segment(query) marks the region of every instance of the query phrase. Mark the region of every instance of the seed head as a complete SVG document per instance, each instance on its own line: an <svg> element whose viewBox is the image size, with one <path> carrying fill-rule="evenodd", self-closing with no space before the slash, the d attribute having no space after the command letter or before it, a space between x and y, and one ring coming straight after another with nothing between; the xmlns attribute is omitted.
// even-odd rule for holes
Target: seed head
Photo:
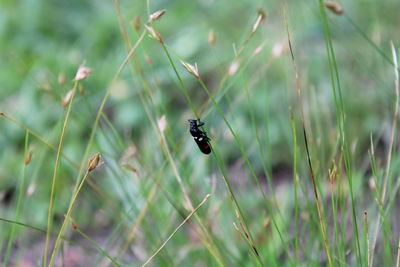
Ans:
<svg viewBox="0 0 400 267"><path fill-rule="evenodd" d="M29 151L24 160L24 165L27 166L30 162L32 158L32 153L33 155L32 151Z"/></svg>
<svg viewBox="0 0 400 267"><path fill-rule="evenodd" d="M164 9L162 10L157 11L153 13L149 16L148 24L149 23L151 23L155 21L160 19L166 12L168 10Z"/></svg>
<svg viewBox="0 0 400 267"><path fill-rule="evenodd" d="M160 131L163 132L164 132L167 126L167 123L165 115L161 115L163 116L158 120L158 126Z"/></svg>
<svg viewBox="0 0 400 267"><path fill-rule="evenodd" d="M256 21L254 25L253 26L252 33L255 33L259 27L265 20L265 16L266 16L264 11L260 9L258 11L258 16Z"/></svg>
<svg viewBox="0 0 400 267"><path fill-rule="evenodd" d="M80 65L82 66L79 66L78 70L74 79L74 80L78 81L80 80L87 79L91 72L91 69L87 67Z"/></svg>
<svg viewBox="0 0 400 267"><path fill-rule="evenodd" d="M162 44L164 44L164 42L161 37L159 33L152 27L148 25L145 25L145 26L147 30L150 34L150 37L157 40Z"/></svg>
<svg viewBox="0 0 400 267"><path fill-rule="evenodd" d="M198 79L200 79L199 73L198 71L197 64L195 64L195 66L192 65L186 62L182 61L181 62L181 63L183 66L187 71Z"/></svg>
<svg viewBox="0 0 400 267"><path fill-rule="evenodd" d="M101 157L100 153L95 154L91 159L90 157L88 165L87 173L90 173L91 172L99 166L100 161Z"/></svg>
<svg viewBox="0 0 400 267"><path fill-rule="evenodd" d="M235 75L240 66L240 65L239 61L233 61L230 66L228 71L228 75L231 76Z"/></svg>
<svg viewBox="0 0 400 267"><path fill-rule="evenodd" d="M332 12L333 13L337 15L342 15L344 12L344 10L341 5L335 2L331 1L328 1L324 3L325 7L326 8Z"/></svg>
<svg viewBox="0 0 400 267"><path fill-rule="evenodd" d="M72 96L74 92L74 90L72 89L66 93L62 100L62 108L65 108L70 102L72 98Z"/></svg>
<svg viewBox="0 0 400 267"><path fill-rule="evenodd" d="M73 230L78 230L78 227L76 223L75 222L71 222Z"/></svg>

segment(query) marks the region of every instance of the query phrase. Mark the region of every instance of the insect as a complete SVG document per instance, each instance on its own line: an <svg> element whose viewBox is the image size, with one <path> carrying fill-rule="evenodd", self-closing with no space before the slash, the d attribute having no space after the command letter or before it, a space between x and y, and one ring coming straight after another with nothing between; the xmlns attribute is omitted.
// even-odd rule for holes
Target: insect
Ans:
<svg viewBox="0 0 400 267"><path fill-rule="evenodd" d="M209 142L210 139L208 138L207 133L198 128L201 126L205 124L199 120L191 119L189 119L190 127L190 132L198 146L201 152L205 154L210 154L211 152L211 146Z"/></svg>

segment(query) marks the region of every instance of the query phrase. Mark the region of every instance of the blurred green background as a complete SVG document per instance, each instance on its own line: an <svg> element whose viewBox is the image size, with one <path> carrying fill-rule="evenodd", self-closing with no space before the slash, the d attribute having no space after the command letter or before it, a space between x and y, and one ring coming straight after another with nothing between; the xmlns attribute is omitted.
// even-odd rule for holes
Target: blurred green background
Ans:
<svg viewBox="0 0 400 267"><path fill-rule="evenodd" d="M104 164L91 178L102 196L85 187L73 216L79 225L101 244L105 244L112 234L123 239L145 204L151 187L159 175L164 193L158 193L135 244L125 260L129 262L142 262L145 254L149 255L181 220L171 202L182 208L186 206L184 198L138 94L144 94L152 117L156 122L164 114L167 120L167 140L190 195L196 204L208 193L213 193L212 204L198 214L210 220L223 247L234 255L231 265L247 264L246 244L237 235L232 236L234 213L215 158L201 154L188 132L187 119L195 118L179 89L179 82L160 44L146 35L135 54L143 72L142 80L138 70L132 75L127 66L113 88L104 112L113 126L102 120L89 154L102 153ZM301 117L296 99L294 75L288 47L281 1L222 0L170 1L122 1L120 5L125 28L132 43L136 42L150 13L164 8L168 12L153 25L164 39L196 109L200 108L209 98L195 79L184 70L178 60L197 63L201 77L211 91L216 90L240 48L250 33L260 7L266 14L266 20L245 46L238 59L239 69L234 75L229 76L217 94L218 104L233 127L266 191L274 190L283 220L282 225L290 224L293 207L293 143L289 107L293 110L296 121ZM81 93L76 97L66 134L63 153L74 162L88 161L82 158L101 100L127 54L113 1L67 1L1 0L0 8L0 110L24 125L51 144L57 147L66 111L61 105L61 100L72 87L77 68L81 63L93 69L90 77L81 83ZM328 12L328 18L345 101L346 125L354 169L356 203L360 213L365 209L375 213L373 195L368 190L368 181L371 175L368 152L371 136L376 144L377 164L384 167L391 126L395 93L390 41L399 48L400 2L396 0L340 1L346 13L340 17ZM303 92L303 104L317 176L324 182L338 148L335 111L328 62L318 1L300 1L288 0L287 4L289 29ZM201 118L227 169L228 176L244 208L244 212L255 232L261 231L269 213L261 211L260 198L240 152L226 125L211 104ZM25 199L19 221L45 229L56 153L30 135L29 150L33 152L32 161L26 168ZM24 158L25 131L10 121L0 116L0 218L13 218ZM159 259L159 265L215 264L189 233L180 231ZM58 230L68 206L78 171L69 163L62 159L57 180L54 226ZM16 258L36 262L32 255L41 256L44 234L21 228ZM304 187L311 190L302 197L312 200L311 186L303 143L299 140L298 172ZM93 263L88 255L97 255L93 249L87 249L77 236L78 247L90 254L78 256L80 263ZM0 229L3 255L10 225L1 222ZM137 151L127 159L134 172L122 166L129 147ZM216 32L215 46L209 44L208 35L211 28ZM393 156L394 176L398 175L399 156ZM137 17L141 21L139 34L132 25ZM143 80L149 84L153 99L147 95ZM274 187L267 187L266 174L271 175ZM254 57L254 49L264 44L262 51ZM36 244L37 248L27 254L28 248ZM229 245L232 240L241 240L237 245ZM306 244L304 254L314 246ZM267 251L282 251L272 246ZM174 260L174 252L182 255ZM329 189L320 188L323 195ZM321 262L319 256L315 256L315 262ZM300 140L301 127L297 122ZM256 143L256 132L261 142ZM306 210L314 208L303 204ZM288 239L291 231L288 225Z"/></svg>

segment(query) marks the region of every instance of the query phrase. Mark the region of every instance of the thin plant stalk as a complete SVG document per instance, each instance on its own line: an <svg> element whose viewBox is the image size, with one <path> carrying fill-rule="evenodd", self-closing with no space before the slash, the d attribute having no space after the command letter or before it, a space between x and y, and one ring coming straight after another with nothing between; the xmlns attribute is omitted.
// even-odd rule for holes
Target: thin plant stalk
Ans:
<svg viewBox="0 0 400 267"><path fill-rule="evenodd" d="M330 170L329 168L329 179L331 194L331 200L333 219L334 234L334 238L336 245L338 253L338 258L339 262L343 261L342 249L340 246L341 242L339 238L338 219L337 220L338 212L338 196L337 196L335 200L335 195L338 195L338 186L339 187L338 183L339 183L337 175L337 168L335 164ZM336 188L333 188L335 184Z"/></svg>
<svg viewBox="0 0 400 267"><path fill-rule="evenodd" d="M328 265L332 267L332 261L330 253L329 244L328 238L323 219L322 210L320 206L319 196L316 184L316 180L310 154L308 141L305 123L304 113L302 100L300 80L294 55L291 43L291 39L288 26L287 9L286 2L283 0L282 3L283 6L284 20L286 31L289 49L291 54L291 58L294 71L295 79L296 86L297 98L300 108L301 118L301 122L303 130L303 134L309 168L312 181L315 201L315 203L318 215L320 227L326 254L327 255Z"/></svg>
<svg viewBox="0 0 400 267"><path fill-rule="evenodd" d="M275 192L273 188L272 178L268 170L266 165L267 159L265 155L263 147L256 126L255 118L254 113L251 107L251 103L250 94L248 86L244 85L245 89L246 98L249 106L249 110L254 133L256 137L256 141L258 146L264 172L268 185L269 191L271 195L271 202L270 215L273 221L277 221L274 212L274 207L282 220L283 220L283 218L278 206L277 204ZM266 124L268 124L268 121L266 121Z"/></svg>
<svg viewBox="0 0 400 267"><path fill-rule="evenodd" d="M369 242L368 225L368 215L367 211L364 211L364 265L366 266L370 266L369 261Z"/></svg>
<svg viewBox="0 0 400 267"><path fill-rule="evenodd" d="M62 225L57 237L52 255L48 266L52 266L53 264L58 251L58 249L61 243L61 237L65 230L65 228L69 220L75 203L79 193L83 186L89 173L89 169L85 174L73 196L70 203Z"/></svg>
<svg viewBox="0 0 400 267"><path fill-rule="evenodd" d="M179 225L168 237L159 248L160 249L157 249L155 253L150 256L146 262L144 262L142 266L146 266L159 252L163 249L168 242L179 230L197 211L207 200L207 199L212 195L208 194L206 196L196 208L192 210L189 214Z"/></svg>
<svg viewBox="0 0 400 267"><path fill-rule="evenodd" d="M258 253L255 253L256 249L249 230L241 212L240 211L239 205L234 196L233 191L231 188L224 171L224 167L220 164L218 164L218 165L223 176L224 181L227 186L229 192L231 196L231 198L233 202L233 206L237 208L239 210L235 210L238 217L241 217L242 224L246 225L245 226L246 231L249 238L247 240L252 248L252 250L255 254L258 259L259 262L261 263L260 255ZM167 48L163 43L162 45L169 61L174 70L175 73L179 81L180 87L180 89L185 98L188 102L192 110L196 117L196 118L200 118L197 116L199 116L189 96L181 78L178 72ZM217 161L221 163L223 161L218 161L217 157ZM213 156L216 156L215 152ZM214 148L215 150L215 145Z"/></svg>
<svg viewBox="0 0 400 267"><path fill-rule="evenodd" d="M396 96L395 103L395 107L393 117L389 146L387 157L384 179L381 196L378 205L383 209L385 201L390 171L393 147L398 122L398 118L399 100L400 90L398 64L396 50L392 41L391 46L393 58L394 65L395 81L395 92ZM381 217L381 213L379 213L378 218L375 229L370 253L370 261L372 267L374 258L374 252L379 232Z"/></svg>
<svg viewBox="0 0 400 267"><path fill-rule="evenodd" d="M15 225L24 227L37 231L44 233L46 233L46 230L44 229L42 229L38 227L33 226L28 224L13 220L11 220L3 218L0 217L0 221L4 222L5 223L15 224Z"/></svg>
<svg viewBox="0 0 400 267"><path fill-rule="evenodd" d="M124 245L120 251L117 258L120 259L125 254L129 247L129 246L133 241L136 236L136 233L139 228L139 227L146 215L150 205L154 199L156 195L159 185L159 180L162 176L160 174L159 178L154 184L151 189L148 197L147 197L145 206L142 208L135 221L130 231L128 232L125 244Z"/></svg>
<svg viewBox="0 0 400 267"><path fill-rule="evenodd" d="M160 142L164 149L163 150L166 154L167 157L173 168L175 175L188 203L192 203L190 199L183 184L172 157L170 155L166 140L164 136L158 132L156 124L152 118L151 113L144 98L139 91L139 96L142 103L146 111L148 117L154 130L160 139L164 141ZM200 240L202 240L211 253L216 259L219 264L223 264L217 252L216 248L212 244L212 240L207 231L200 217L195 214L195 218L197 219L206 239L200 236ZM124 26L118 0L115 0L114 3L119 20L120 30L123 37L128 48L129 49L131 45ZM152 102L158 114L159 113L157 108L149 86L144 77L144 75L139 63L136 58L134 54L133 55L137 67L139 70L140 76L142 79L143 85L149 95ZM130 243L133 239L128 239L123 248L127 248ZM132 73L133 75L133 67L130 65ZM120 253L119 257L122 257L123 253ZM132 230L132 232L135 228L135 225Z"/></svg>
<svg viewBox="0 0 400 267"><path fill-rule="evenodd" d="M154 120L151 116L151 113L141 93L139 91L139 96L142 102L152 126L155 132L161 141L162 150L170 163L176 178L179 184L184 195L186 201L191 207L193 210L193 206L190 199L186 189L183 184L182 179L179 173L173 158L168 147L168 144L165 137L163 132L159 131ZM205 238L200 237L200 238L206 247L215 258L219 265L223 265L221 257L218 252L209 233L208 232L201 218L195 213L195 217L199 224L201 229L205 236ZM131 46L129 40L126 35L123 25L120 19L120 25L122 34L126 40L126 44L128 48ZM152 99L150 88L144 78L143 73L141 75L143 84L151 98ZM121 17L121 14L119 9L119 5L118 0L114 1L118 16ZM141 69L136 60L135 60L140 72ZM131 70L133 74L133 68L131 65ZM124 247L129 243L127 242ZM152 100L154 105L154 100ZM134 56L134 53L131 54Z"/></svg>
<svg viewBox="0 0 400 267"><path fill-rule="evenodd" d="M362 30L351 18L350 16L346 15L345 16L348 21L365 40L366 40L368 44L372 46L377 53L387 62L391 65L393 66L398 70L396 71L400 71L397 62L393 61L390 57L391 56L386 55L382 49Z"/></svg>
<svg viewBox="0 0 400 267"><path fill-rule="evenodd" d="M30 162L26 163L27 157L29 157L28 145L29 141L29 134L27 131L25 135L24 156L24 161L22 169L22 173L20 182L19 189L18 197L16 206L15 217L16 220L19 220L21 211L21 207L23 204L23 198L25 187L26 174L26 170L27 166ZM14 224L11 229L10 232L9 239L6 250L4 262L4 266L8 266L8 265L10 258L13 245L15 238L14 239L16 229Z"/></svg>
<svg viewBox="0 0 400 267"><path fill-rule="evenodd" d="M9 121L13 123L22 129L27 133L34 137L40 142L46 146L51 150L55 152L57 152L58 149L54 146L45 140L36 133L21 123L9 116L4 113L0 113L0 116L2 116ZM108 199L108 197L104 195L95 183L94 183L89 179L88 178L87 183L91 188L98 196L101 200L107 204L107 205L112 206L112 204ZM63 159L64 159L72 165L75 169L79 170L80 166L80 165L73 161L69 158L63 153L61 151L61 155ZM113 208L111 208L111 210L116 210Z"/></svg>
<svg viewBox="0 0 400 267"><path fill-rule="evenodd" d="M226 173L226 168L224 163L215 144L214 143L212 152L217 161L217 166L218 164L223 179L226 186L228 190L236 216L239 222L240 226L241 227L237 229L243 234L245 242L250 246L252 252L261 266L264 266L259 253L252 236L247 222L240 207Z"/></svg>
<svg viewBox="0 0 400 267"><path fill-rule="evenodd" d="M245 40L241 45L235 54L234 58L231 61L231 63L225 72L225 73L215 90L211 91L211 94L214 98L221 88L222 89L226 81L229 77L229 69L232 64L237 61L242 53L249 44L251 40L256 32L257 31L252 30L247 36ZM198 113L202 114L207 108L211 103L211 98L209 98L200 108L200 112Z"/></svg>
<svg viewBox="0 0 400 267"><path fill-rule="evenodd" d="M73 195L74 197L79 187L79 183L82 172L83 174L85 160L88 156L97 128L101 115L109 97L111 92L111 89L115 83L125 67L129 61L130 58L136 50L139 45L143 39L147 30L144 30L140 37L130 51L119 68L115 75L111 84L107 90L105 95L98 110L95 120L91 128L92 129L83 157L82 163L79 172L77 180L76 185L73 191ZM56 245L53 250L52 256L51 257L53 262L59 248L60 243L59 238L63 233L65 227L62 227L56 241ZM69 206L71 207L71 202L72 204L73 197L72 198ZM82 179L83 182L86 179ZM65 218L63 224L65 224Z"/></svg>
<svg viewBox="0 0 400 267"><path fill-rule="evenodd" d="M231 125L228 121L226 117L216 102L214 98L205 84L201 78L197 78L198 81L211 100L215 108L220 116L224 121L236 142L243 157L258 188L263 198L265 204L268 210L268 211L272 212L272 209L264 191L261 186L259 179L256 174L254 169L247 155L241 142ZM281 231L274 217L271 217L274 225L278 233L279 237L292 265L293 263L292 258L289 252L289 249L286 241L284 241Z"/></svg>
<svg viewBox="0 0 400 267"><path fill-rule="evenodd" d="M103 255L109 259L113 264L113 265L118 267L121 266L119 262L114 259L108 252L103 249L92 239L78 228L74 223L71 217L70 219L69 217L69 221L72 222L73 226L73 229L78 233L85 239L93 246Z"/></svg>
<svg viewBox="0 0 400 267"><path fill-rule="evenodd" d="M160 42L169 61L179 81L180 88L179 86L179 88L192 110L193 114L195 114L196 118L199 119L199 116L197 111L193 103L190 98L188 93L183 83L183 81L179 74L170 54L164 42ZM249 245L253 248L252 251L257 251L255 247L250 234L248 227L246 226L247 232L248 237ZM219 164L218 165L220 169L220 170L223 174L223 175L226 185L230 185L228 181L224 175L223 167ZM230 192L232 199L234 200L237 198L232 197L233 195L233 191L228 187L229 192ZM255 254L261 264L262 264L260 258L259 260L260 254L259 256L258 252ZM242 217L242 224L247 225L244 219ZM234 207L238 207L238 203L234 201ZM240 212L235 213L240 215L238 216L242 216L242 212Z"/></svg>
<svg viewBox="0 0 400 267"><path fill-rule="evenodd" d="M76 80L74 84L72 95L68 105L68 108L61 134L57 152L56 160L53 174L51 190L50 199L48 210L47 225L47 230L45 244L43 259L43 266L47 266L47 259L50 240L50 235L52 228L53 213L53 209L55 194L56 180L57 178L60 161L63 144L66 131L69 120L70 114L72 109L72 105L75 97L78 86L78 81Z"/></svg>
<svg viewBox="0 0 400 267"><path fill-rule="evenodd" d="M11 224L22 227L42 233L46 234L46 229L44 229L34 226L21 222L13 220L11 220L3 218L0 217L0 222L2 222ZM71 243L77 243L77 242L70 240L66 240L67 241ZM65 240L65 239L65 237L63 237L61 238Z"/></svg>
<svg viewBox="0 0 400 267"><path fill-rule="evenodd" d="M145 29L140 36L125 58L122 64L121 64L114 77L104 96L99 108L95 119L93 124L91 128L92 130L84 153L83 158L77 178L75 187L73 188L75 189L78 187L79 181L84 171L85 165L85 159L88 157L93 140L99 124L100 118L102 114L111 92L111 90L120 76L122 72L126 66L146 34L147 30Z"/></svg>
<svg viewBox="0 0 400 267"><path fill-rule="evenodd" d="M294 252L295 256L294 261L295 265L298 265L299 247L299 211L298 190L297 163L297 135L296 126L292 110L290 108L290 115L292 131L293 139L293 191L294 195L295 217L295 248Z"/></svg>
<svg viewBox="0 0 400 267"><path fill-rule="evenodd" d="M329 63L329 67L336 108L336 112L338 123L338 127L342 145L342 150L344 162L350 194L352 214L352 220L355 237L356 256L359 264L362 264L360 240L359 235L353 188L353 172L352 170L350 154L347 136L345 129L346 121L344 102L340 80L339 74L334 51L327 17L323 1L319 0L320 13L322 18L324 34Z"/></svg>
<svg viewBox="0 0 400 267"><path fill-rule="evenodd" d="M396 267L399 267L400 265L400 237L398 243L397 248L397 252L396 263Z"/></svg>
<svg viewBox="0 0 400 267"><path fill-rule="evenodd" d="M248 104L248 108L250 115L251 121L253 128L254 133L259 150L260 155L261 157L263 169L265 174L268 185L269 191L271 195L271 201L274 207L277 211L281 219L283 219L280 211L278 206L275 204L277 203L276 198L275 190L273 190L273 186L272 179L271 175L267 168L266 163L267 161L272 159L267 159L261 142L260 136L257 130L256 125L255 117L254 113L252 109L249 89L248 86L244 85L246 97ZM266 126L269 122L268 119L265 119L265 122ZM273 212L272 212L271 216L273 217L275 216ZM266 128L266 131L268 131L268 128Z"/></svg>
<svg viewBox="0 0 400 267"><path fill-rule="evenodd" d="M161 136L161 140L160 140L162 145L163 151L165 151L167 158L169 161L175 176L179 184L184 195L185 200L191 210L193 211L194 207L190 198L184 185L180 174L179 173L178 169L169 149L166 141L165 136L163 131L160 131ZM196 214L194 212L194 215L200 226L207 240L206 246L215 258L220 266L224 265L216 247L213 246L213 242L211 237L205 227L203 222L200 217Z"/></svg>
<svg viewBox="0 0 400 267"><path fill-rule="evenodd" d="M27 127L13 118L4 113L0 113L0 116L4 117L4 118L13 123L22 129L27 133L29 134L45 145L53 151L57 152L58 149L53 145L51 144ZM78 164L74 162L63 153L61 151L61 156L73 166L76 168L79 168L79 164Z"/></svg>
<svg viewBox="0 0 400 267"><path fill-rule="evenodd" d="M154 185L153 185L147 198L145 206L140 210L140 212L136 218L131 229L127 234L126 241L121 250L120 248L117 259L121 259L128 249L130 244L132 243L136 236L137 231L139 228L148 211L150 206L155 198L158 189L161 188L160 181L167 165L167 161L165 160L161 167L157 172L156 178L154 178L150 174L151 179L154 181ZM121 220L116 227L115 226L111 236L115 236L120 229L124 222ZM112 242L110 237L106 243L107 243L106 247L108 247ZM131 207L127 213L130 214L134 207ZM172 206L174 206L179 213L179 209L175 207L173 203L170 200ZM96 265L100 266L104 266L104 264L100 264L96 263ZM170 199L167 195L168 202ZM193 227L194 231L198 230ZM161 190L165 193L166 194L165 190Z"/></svg>

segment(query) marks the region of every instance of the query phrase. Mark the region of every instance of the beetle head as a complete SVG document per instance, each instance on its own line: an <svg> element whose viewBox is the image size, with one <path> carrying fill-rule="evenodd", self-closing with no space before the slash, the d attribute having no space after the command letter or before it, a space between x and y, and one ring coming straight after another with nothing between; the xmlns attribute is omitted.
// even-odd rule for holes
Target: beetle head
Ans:
<svg viewBox="0 0 400 267"><path fill-rule="evenodd" d="M192 126L193 124L196 125L197 124L197 120L193 119L189 119L188 121Z"/></svg>

